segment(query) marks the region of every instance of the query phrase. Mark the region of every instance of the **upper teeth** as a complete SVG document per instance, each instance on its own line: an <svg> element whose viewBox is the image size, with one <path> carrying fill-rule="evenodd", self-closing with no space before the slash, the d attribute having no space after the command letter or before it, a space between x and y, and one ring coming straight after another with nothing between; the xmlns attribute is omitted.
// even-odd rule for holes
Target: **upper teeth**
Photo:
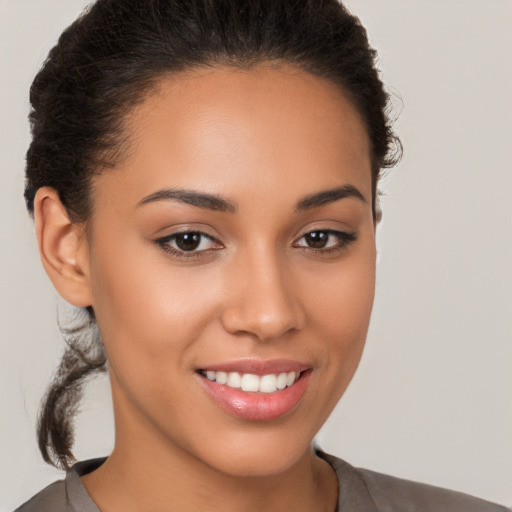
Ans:
<svg viewBox="0 0 512 512"><path fill-rule="evenodd" d="M240 389L244 391L270 393L280 390L292 385L300 376L300 372L290 371L292 372L284 372L277 374L271 374L260 376L248 373L242 374L234 372L213 371L209 370L203 373L209 380L214 381L220 384L225 384L230 387Z"/></svg>

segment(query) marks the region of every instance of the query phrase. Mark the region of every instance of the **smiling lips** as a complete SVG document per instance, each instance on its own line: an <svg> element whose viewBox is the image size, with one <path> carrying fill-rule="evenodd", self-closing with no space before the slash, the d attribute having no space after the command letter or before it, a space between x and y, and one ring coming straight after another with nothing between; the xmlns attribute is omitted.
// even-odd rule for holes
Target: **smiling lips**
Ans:
<svg viewBox="0 0 512 512"><path fill-rule="evenodd" d="M265 362L248 360L218 366L214 366L199 370L197 374L200 378L205 390L222 409L231 414L247 420L271 420L284 415L293 410L299 403L306 390L311 372L311 366L291 361L269 361Z"/></svg>
<svg viewBox="0 0 512 512"><path fill-rule="evenodd" d="M231 372L215 371L209 370L201 373L210 380L237 389L239 388L246 392L253 392L272 393L278 390L282 390L294 384L300 375L300 372L293 371L276 374L269 374L261 376L249 373L241 374L237 372Z"/></svg>

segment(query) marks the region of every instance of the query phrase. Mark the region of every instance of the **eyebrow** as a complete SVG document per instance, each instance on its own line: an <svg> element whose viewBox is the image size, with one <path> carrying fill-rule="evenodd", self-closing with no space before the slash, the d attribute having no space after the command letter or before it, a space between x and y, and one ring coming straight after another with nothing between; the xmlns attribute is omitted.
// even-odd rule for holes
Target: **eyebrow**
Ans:
<svg viewBox="0 0 512 512"><path fill-rule="evenodd" d="M160 201L171 200L191 205L196 207L213 211L232 213L236 213L236 208L235 203L219 196L187 189L179 189L172 188L160 190L145 197L139 202L137 206L143 205ZM295 211L304 211L328 204L345 198L352 197L358 199L363 202L367 203L366 199L358 189L351 185L345 185L340 187L315 193L307 196L298 201L295 207Z"/></svg>
<svg viewBox="0 0 512 512"><path fill-rule="evenodd" d="M158 191L142 199L138 204L138 206L163 200L173 200L201 208L216 211L234 213L236 208L234 203L218 196L212 194L208 194L192 190L176 189L171 188Z"/></svg>
<svg viewBox="0 0 512 512"><path fill-rule="evenodd" d="M351 185L345 185L340 187L312 194L305 197L298 202L295 208L296 211L303 211L318 207L339 200L350 197L355 198L367 204L366 200L362 193L355 187Z"/></svg>

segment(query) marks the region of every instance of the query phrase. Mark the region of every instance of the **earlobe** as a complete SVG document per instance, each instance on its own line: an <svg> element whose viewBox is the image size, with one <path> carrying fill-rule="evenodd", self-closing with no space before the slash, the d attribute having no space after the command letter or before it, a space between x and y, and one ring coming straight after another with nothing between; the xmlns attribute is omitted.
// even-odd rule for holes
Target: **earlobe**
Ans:
<svg viewBox="0 0 512 512"><path fill-rule="evenodd" d="M34 208L36 231L40 255L44 267L53 284L60 295L71 304L81 307L92 306L88 268L89 270L88 247L83 224L71 222L56 190L49 187L42 187L37 191L34 202Z"/></svg>

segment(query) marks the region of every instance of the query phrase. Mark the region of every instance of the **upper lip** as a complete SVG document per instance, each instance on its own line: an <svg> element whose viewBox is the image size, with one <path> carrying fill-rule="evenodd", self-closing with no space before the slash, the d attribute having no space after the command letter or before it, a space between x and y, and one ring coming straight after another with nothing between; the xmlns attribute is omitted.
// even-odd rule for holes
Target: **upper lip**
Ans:
<svg viewBox="0 0 512 512"><path fill-rule="evenodd" d="M215 364L209 364L198 369L205 371L212 371L237 372L241 374L248 373L258 375L276 374L294 371L301 372L313 367L309 364L298 361L283 359L264 360L256 359L244 359Z"/></svg>

